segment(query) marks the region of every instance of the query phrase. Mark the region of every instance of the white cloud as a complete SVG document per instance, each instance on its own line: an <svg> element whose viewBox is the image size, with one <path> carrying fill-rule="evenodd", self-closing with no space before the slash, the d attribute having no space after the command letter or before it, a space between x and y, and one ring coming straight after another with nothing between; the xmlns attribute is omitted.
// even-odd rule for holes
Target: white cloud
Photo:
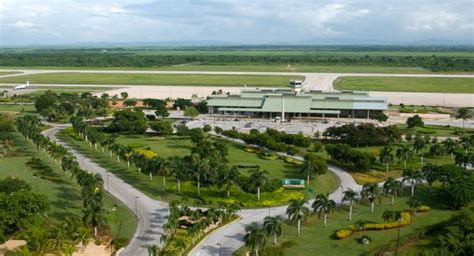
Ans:
<svg viewBox="0 0 474 256"><path fill-rule="evenodd" d="M462 25L468 23L469 21L464 19L461 15L446 11L442 10L428 10L430 11L416 12L411 15L412 23L407 26L407 30L418 31L443 31L455 29L459 29Z"/></svg>
<svg viewBox="0 0 474 256"><path fill-rule="evenodd" d="M30 28L34 26L34 24L30 22L20 21L16 21L18 22L8 24L8 25L19 28Z"/></svg>

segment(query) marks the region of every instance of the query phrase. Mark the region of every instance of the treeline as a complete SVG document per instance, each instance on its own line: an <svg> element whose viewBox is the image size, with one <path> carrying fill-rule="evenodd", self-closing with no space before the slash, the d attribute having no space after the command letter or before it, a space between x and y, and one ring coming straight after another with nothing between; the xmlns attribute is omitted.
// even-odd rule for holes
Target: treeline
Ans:
<svg viewBox="0 0 474 256"><path fill-rule="evenodd" d="M394 125L383 127L378 127L372 124L368 123L358 125L352 124L347 124L340 126L336 126L330 127L322 134L331 139L335 140L340 141L354 147L365 146L375 146L386 145L391 143L401 141L401 132L399 128Z"/></svg>
<svg viewBox="0 0 474 256"><path fill-rule="evenodd" d="M216 129L216 132L220 133L225 136L236 139L240 139L247 143L265 147L270 150L281 152L286 152L291 155L295 154L297 151L296 147L309 147L312 142L310 138L300 133L296 134L289 134L285 132L281 132L271 128L267 128L265 132L261 133L256 129L252 129L249 134L241 133L234 129L222 131L220 129Z"/></svg>
<svg viewBox="0 0 474 256"><path fill-rule="evenodd" d="M156 55L142 55L130 53L100 53L65 51L43 51L39 52L6 52L0 53L0 66L48 66L71 67L154 67L181 64L184 63L196 63L210 65L241 64L289 64L332 65L372 65L392 67L392 66L403 67L422 67L434 71L474 71L474 58L464 57L439 57L435 55L431 56L372 56L368 55L362 56L322 56L307 54L303 55L297 54L293 55L276 53L265 55L258 55L250 53L248 55L236 54L227 54L203 55L190 51L189 54L169 55L164 54Z"/></svg>

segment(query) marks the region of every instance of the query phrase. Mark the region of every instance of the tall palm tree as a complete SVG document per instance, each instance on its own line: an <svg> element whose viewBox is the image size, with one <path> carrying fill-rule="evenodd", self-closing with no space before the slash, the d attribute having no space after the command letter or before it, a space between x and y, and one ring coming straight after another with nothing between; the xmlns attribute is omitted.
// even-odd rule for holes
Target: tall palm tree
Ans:
<svg viewBox="0 0 474 256"><path fill-rule="evenodd" d="M334 212L336 207L336 205L335 201L328 198L328 195L321 194L317 194L315 200L312 205L312 207L314 212L318 212L318 217L320 217L322 213L324 217L324 227L328 226L327 225L327 217L330 212Z"/></svg>
<svg viewBox="0 0 474 256"><path fill-rule="evenodd" d="M266 232L268 236L273 236L275 246L277 243L277 237L281 236L282 230L282 224L283 220L282 220L281 216L268 216L264 218L264 220L263 227Z"/></svg>
<svg viewBox="0 0 474 256"><path fill-rule="evenodd" d="M209 170L211 167L209 161L209 159L203 159L197 154L192 154L191 157L192 166L193 166L191 170L191 175L196 179L197 183L197 192L198 196L200 196L200 192L201 178L205 177L205 175Z"/></svg>
<svg viewBox="0 0 474 256"><path fill-rule="evenodd" d="M172 176L174 176L176 180L178 192L181 192L181 180L183 180L185 176L186 172L185 167L182 162L183 162L182 158L178 157L179 156L176 156L169 158L169 160Z"/></svg>
<svg viewBox="0 0 474 256"><path fill-rule="evenodd" d="M397 158L404 163L404 168L406 168L406 166L407 160L408 160L412 157L413 153L414 152L410 149L409 145L403 144L397 149L396 154Z"/></svg>
<svg viewBox="0 0 474 256"><path fill-rule="evenodd" d="M450 154L452 159L454 159L454 153L457 151L458 147L458 143L453 140L450 138L449 138L442 142L442 144L446 153Z"/></svg>
<svg viewBox="0 0 474 256"><path fill-rule="evenodd" d="M472 113L470 109L466 107L462 108L459 108L457 112L456 119L462 119L463 121L463 128L465 128L465 120L466 120L472 117Z"/></svg>
<svg viewBox="0 0 474 256"><path fill-rule="evenodd" d="M428 163L424 166L423 166L421 170L423 178L426 180L430 188L430 192L432 189L432 185L439 177L438 178L437 166L434 165L430 163Z"/></svg>
<svg viewBox="0 0 474 256"><path fill-rule="evenodd" d="M386 172L388 172L389 168L389 163L392 162L394 157L393 158L392 148L387 146L381 149L379 157L380 161L386 165Z"/></svg>
<svg viewBox="0 0 474 256"><path fill-rule="evenodd" d="M171 173L171 162L167 159L163 160L163 159L159 159L161 160L161 165L159 170L158 171L159 175L163 176L162 177L163 183L163 188L167 189L166 188L166 177L170 175Z"/></svg>
<svg viewBox="0 0 474 256"><path fill-rule="evenodd" d="M371 204L371 213L375 212L374 211L374 207L375 201L378 199L380 202L380 192L379 187L377 183L371 183L369 184L365 184L362 188L361 195L362 199L368 199Z"/></svg>
<svg viewBox="0 0 474 256"><path fill-rule="evenodd" d="M264 248L266 243L266 235L264 230L258 226L258 224L254 222L244 228L246 233L244 236L244 241L246 246L251 248L252 251L254 251L256 256L258 256L258 254L259 250Z"/></svg>
<svg viewBox="0 0 474 256"><path fill-rule="evenodd" d="M431 146L429 151L430 155L438 159L439 158L441 158L444 154L444 148L441 144L437 143Z"/></svg>
<svg viewBox="0 0 474 256"><path fill-rule="evenodd" d="M386 210L385 210L382 215L382 217L386 222L390 222L398 220L400 217L401 213L400 211Z"/></svg>
<svg viewBox="0 0 474 256"><path fill-rule="evenodd" d="M349 203L349 218L350 222L352 220L352 216L353 202L356 202L357 200L358 193L353 190L349 188L345 191L344 191L343 195L342 202L348 201Z"/></svg>
<svg viewBox="0 0 474 256"><path fill-rule="evenodd" d="M411 197L414 197L415 187L417 183L421 183L423 177L421 172L420 171L416 171L410 168L404 170L402 175L403 177L403 182L409 181L411 188Z"/></svg>
<svg viewBox="0 0 474 256"><path fill-rule="evenodd" d="M402 182L399 181L394 179L393 177L389 177L385 183L383 185L383 191L384 195L391 195L391 201L393 206L395 202L395 196L399 196L401 194L402 190Z"/></svg>
<svg viewBox="0 0 474 256"><path fill-rule="evenodd" d="M420 161L422 165L423 163L423 158L424 150L426 147L426 143L422 137L417 136L414 141L413 148L415 152L419 157L420 155Z"/></svg>
<svg viewBox="0 0 474 256"><path fill-rule="evenodd" d="M287 208L286 213L291 221L297 221L297 235L300 236L301 225L301 221L306 219L309 214L309 210L305 205L305 200L303 199L292 199L289 204Z"/></svg>
<svg viewBox="0 0 474 256"><path fill-rule="evenodd" d="M236 184L240 173L237 167L238 166L232 166L231 168L227 168L227 167L220 169L217 179L218 181L218 187L220 188L225 187L225 188L227 192L227 197L230 197L230 190L234 184Z"/></svg>
<svg viewBox="0 0 474 256"><path fill-rule="evenodd" d="M253 186L257 188L257 199L260 200L260 191L261 187L265 185L268 180L267 175L268 172L265 170L261 170L258 168L250 171L250 182Z"/></svg>
<svg viewBox="0 0 474 256"><path fill-rule="evenodd" d="M305 156L304 162L300 170L301 174L307 177L307 183L309 186L310 179L314 174L318 174L325 173L327 169L327 165L324 160L319 157L315 154L314 153L310 153Z"/></svg>

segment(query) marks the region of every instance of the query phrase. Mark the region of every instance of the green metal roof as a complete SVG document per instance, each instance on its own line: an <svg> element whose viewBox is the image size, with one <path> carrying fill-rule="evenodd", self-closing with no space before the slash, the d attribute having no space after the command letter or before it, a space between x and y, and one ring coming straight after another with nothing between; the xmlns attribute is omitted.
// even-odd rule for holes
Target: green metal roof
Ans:
<svg viewBox="0 0 474 256"><path fill-rule="evenodd" d="M297 113L308 112L311 107L311 97L265 97L263 106L262 110L266 112L281 112L283 109L283 103L284 105L284 111L287 113Z"/></svg>

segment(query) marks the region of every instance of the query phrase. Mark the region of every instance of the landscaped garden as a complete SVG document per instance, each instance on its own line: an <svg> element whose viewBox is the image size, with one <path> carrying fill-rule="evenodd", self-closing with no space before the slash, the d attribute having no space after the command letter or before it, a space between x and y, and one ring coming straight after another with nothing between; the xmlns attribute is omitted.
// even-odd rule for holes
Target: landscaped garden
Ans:
<svg viewBox="0 0 474 256"><path fill-rule="evenodd" d="M9 227L0 233L0 240L11 238L25 239L30 242L31 236L35 237L34 241L21 250L25 253L29 251L33 253L62 252L74 249L78 242L86 243L93 238L99 243L107 244L111 242L115 248L119 248L127 244L132 237L136 227L136 219L130 210L110 195L103 193L100 213L91 216L98 216L97 221L88 222L88 217L81 220L85 213L84 204L84 187L78 184L72 176L74 172L64 164L71 163L68 158L60 164L59 160L62 153L53 158L49 154L54 148L58 154L60 149L49 145L46 139L35 139L35 143L41 140L43 144L35 145L12 129L12 119L2 115L0 119L0 164L1 168L0 179L9 186L18 186L25 183L37 201L26 201L26 195L22 204L26 207L40 202L40 198L44 198L45 209L28 216L26 210L18 215L22 220L17 224L13 212L13 208L3 207L0 214L10 212L8 219L3 215L9 223ZM94 235L93 225L98 226L98 235ZM83 236L81 241L77 240L78 235ZM63 230L57 234L59 226ZM57 243L51 243L51 239L55 239ZM68 228L61 227L69 224ZM38 214L38 218L33 218Z"/></svg>

